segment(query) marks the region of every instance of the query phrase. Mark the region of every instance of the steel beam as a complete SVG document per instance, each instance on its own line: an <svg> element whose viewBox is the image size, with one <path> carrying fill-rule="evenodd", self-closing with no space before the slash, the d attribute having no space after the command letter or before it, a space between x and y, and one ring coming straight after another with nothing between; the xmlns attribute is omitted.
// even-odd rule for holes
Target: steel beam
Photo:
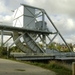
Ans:
<svg viewBox="0 0 75 75"><path fill-rule="evenodd" d="M45 20L44 11L42 9L42 17L43 25L42 23L43 27L42 25L42 30L44 30L44 26Z"/></svg>
<svg viewBox="0 0 75 75"><path fill-rule="evenodd" d="M49 46L56 37L58 34L58 32L50 41L48 45ZM49 36L48 38L50 39Z"/></svg>
<svg viewBox="0 0 75 75"><path fill-rule="evenodd" d="M23 4L20 4L26 7L32 8L35 9L41 10L43 9L32 6L27 5Z"/></svg>
<svg viewBox="0 0 75 75"><path fill-rule="evenodd" d="M16 42L26 33L24 33L20 35L9 47L10 47L16 43L14 42Z"/></svg>
<svg viewBox="0 0 75 75"><path fill-rule="evenodd" d="M3 31L3 35L7 35L10 36L14 34L10 31L11 32ZM0 33L1 35L1 30Z"/></svg>
<svg viewBox="0 0 75 75"><path fill-rule="evenodd" d="M66 42L61 34L52 21L44 9L45 14L49 20L50 22L58 33L59 35L62 39L70 51L72 52L71 48L70 48Z"/></svg>
<svg viewBox="0 0 75 75"><path fill-rule="evenodd" d="M3 44L4 46L12 37L12 36L6 40Z"/></svg>
<svg viewBox="0 0 75 75"><path fill-rule="evenodd" d="M3 30L1 30L1 46L3 49Z"/></svg>
<svg viewBox="0 0 75 75"><path fill-rule="evenodd" d="M32 29L34 30L31 29L27 29L18 27L8 26L4 25L0 25L0 29L2 30L13 31L25 32L32 33L45 34L54 34L51 32L39 30L34 29L36 30Z"/></svg>

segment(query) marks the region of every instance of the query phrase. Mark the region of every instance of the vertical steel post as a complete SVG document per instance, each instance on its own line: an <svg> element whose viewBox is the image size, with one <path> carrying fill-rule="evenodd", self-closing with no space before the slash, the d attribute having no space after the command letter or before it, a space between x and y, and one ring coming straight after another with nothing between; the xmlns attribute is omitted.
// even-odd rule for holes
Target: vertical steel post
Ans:
<svg viewBox="0 0 75 75"><path fill-rule="evenodd" d="M8 44L7 47L7 60L10 56L10 50Z"/></svg>
<svg viewBox="0 0 75 75"><path fill-rule="evenodd" d="M43 31L45 28L45 19L44 10L42 8L42 19L43 23L42 26L43 24L42 29ZM46 49L46 35L43 35L43 38L44 42L43 43L45 51Z"/></svg>
<svg viewBox="0 0 75 75"><path fill-rule="evenodd" d="M45 24L44 17L44 11L42 9L42 30L44 30L44 25L45 27L44 22Z"/></svg>
<svg viewBox="0 0 75 75"><path fill-rule="evenodd" d="M3 50L3 30L1 30L1 47Z"/></svg>
<svg viewBox="0 0 75 75"><path fill-rule="evenodd" d="M43 35L43 38L44 42L43 43L45 51L46 49L46 35Z"/></svg>
<svg viewBox="0 0 75 75"><path fill-rule="evenodd" d="M72 75L75 75L75 62L73 62L72 65Z"/></svg>

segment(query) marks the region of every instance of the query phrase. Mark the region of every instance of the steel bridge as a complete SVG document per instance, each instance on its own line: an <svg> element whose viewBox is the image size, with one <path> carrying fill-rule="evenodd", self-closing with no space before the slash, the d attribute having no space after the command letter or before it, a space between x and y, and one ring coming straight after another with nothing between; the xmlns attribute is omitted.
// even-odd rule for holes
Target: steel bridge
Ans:
<svg viewBox="0 0 75 75"><path fill-rule="evenodd" d="M62 59L66 60L71 59L75 59L75 54L68 45L63 37L59 31L56 27L55 25L50 18L44 9L39 8L23 4L21 4L21 6L17 9L14 11L14 16L13 25L10 26L6 25L0 25L1 43L1 47L3 47L3 45L7 43L12 37L14 42L9 46L9 50L14 44L19 48L21 48L19 49L25 53L19 54L13 54L15 53L11 54L13 53L10 54L17 58L17 60L33 60L48 59ZM48 47L53 41L57 36L61 36L60 37L65 44L68 48L70 52L63 53L56 50L54 50L48 49ZM4 35L9 36L10 36L7 41L3 42L3 39ZM48 27L49 27L52 26L54 28L55 32L50 31ZM42 47L39 46L39 42L41 41L42 43ZM53 37L52 38L49 36L53 35ZM22 42L21 40L22 37ZM48 44L47 42L48 39Z"/></svg>

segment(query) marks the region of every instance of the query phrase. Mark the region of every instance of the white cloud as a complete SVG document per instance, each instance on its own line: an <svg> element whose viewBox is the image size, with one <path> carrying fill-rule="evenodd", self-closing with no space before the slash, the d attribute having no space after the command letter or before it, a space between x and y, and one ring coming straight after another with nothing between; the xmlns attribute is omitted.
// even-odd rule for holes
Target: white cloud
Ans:
<svg viewBox="0 0 75 75"><path fill-rule="evenodd" d="M3 12L3 16L5 12L9 11L8 10L4 4L5 3L1 0L0 1L0 14L2 14Z"/></svg>
<svg viewBox="0 0 75 75"><path fill-rule="evenodd" d="M70 36L66 38L66 41L69 43L75 44L75 40L74 42L75 38L75 34L71 34Z"/></svg>
<svg viewBox="0 0 75 75"><path fill-rule="evenodd" d="M50 15L50 13L53 14L57 14L55 13L60 14L70 14L68 15L73 17L75 12L75 8L74 10L75 4L75 0L39 0L41 1L37 0L25 0L27 3L28 4L38 7L45 9Z"/></svg>
<svg viewBox="0 0 75 75"><path fill-rule="evenodd" d="M13 19L12 16L7 15L5 16L0 15L0 25L10 25L11 27Z"/></svg>
<svg viewBox="0 0 75 75"><path fill-rule="evenodd" d="M11 22L12 22L12 16L7 15L4 17L4 21Z"/></svg>
<svg viewBox="0 0 75 75"><path fill-rule="evenodd" d="M66 26L67 24L66 29L70 31L73 30L74 26L74 23L72 19L67 19L67 21Z"/></svg>
<svg viewBox="0 0 75 75"><path fill-rule="evenodd" d="M27 4L32 4L30 5L34 4L35 1L33 0L23 0L27 2Z"/></svg>
<svg viewBox="0 0 75 75"><path fill-rule="evenodd" d="M67 34L65 35L71 34L75 32L75 25L74 27L75 24L74 19L69 17L65 15L58 15L56 16L51 16L52 19L55 25L62 34Z"/></svg>

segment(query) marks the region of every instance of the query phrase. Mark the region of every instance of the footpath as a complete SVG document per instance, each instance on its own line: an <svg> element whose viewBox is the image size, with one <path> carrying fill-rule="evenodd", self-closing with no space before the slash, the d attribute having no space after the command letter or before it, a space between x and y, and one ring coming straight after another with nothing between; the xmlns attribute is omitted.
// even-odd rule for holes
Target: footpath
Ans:
<svg viewBox="0 0 75 75"><path fill-rule="evenodd" d="M4 59L0 59L0 75L56 75L54 72L46 69L44 69L40 67L35 66L23 63L10 60Z"/></svg>

